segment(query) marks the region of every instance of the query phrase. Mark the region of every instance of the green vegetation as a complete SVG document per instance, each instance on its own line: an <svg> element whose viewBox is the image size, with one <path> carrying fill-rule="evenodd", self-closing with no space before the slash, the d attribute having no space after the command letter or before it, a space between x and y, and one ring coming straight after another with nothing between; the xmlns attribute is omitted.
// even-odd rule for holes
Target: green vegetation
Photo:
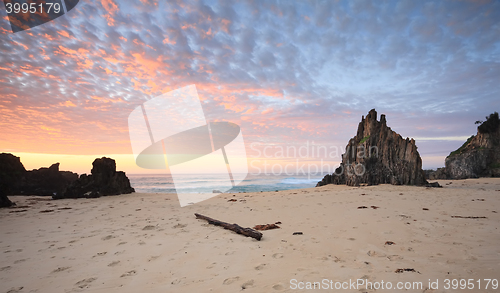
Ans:
<svg viewBox="0 0 500 293"><path fill-rule="evenodd" d="M449 154L451 155L448 155L448 157L459 154L463 151L470 142L475 136L473 134L472 136L467 139L467 140L461 147L454 151Z"/></svg>
<svg viewBox="0 0 500 293"><path fill-rule="evenodd" d="M481 124L478 128L479 133L495 133L500 125L500 121L498 112L495 112L486 117L486 121L482 122L483 121L476 121L476 124L482 123Z"/></svg>
<svg viewBox="0 0 500 293"><path fill-rule="evenodd" d="M359 143L360 144L364 143L370 136L367 136L363 138Z"/></svg>
<svg viewBox="0 0 500 293"><path fill-rule="evenodd" d="M490 167L491 169L500 168L500 163L496 162L498 163L494 163L490 165Z"/></svg>

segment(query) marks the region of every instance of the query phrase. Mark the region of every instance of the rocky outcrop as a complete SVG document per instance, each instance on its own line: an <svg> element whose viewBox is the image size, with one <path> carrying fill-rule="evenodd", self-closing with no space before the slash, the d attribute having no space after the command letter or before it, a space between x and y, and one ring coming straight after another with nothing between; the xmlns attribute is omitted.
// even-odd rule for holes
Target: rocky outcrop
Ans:
<svg viewBox="0 0 500 293"><path fill-rule="evenodd" d="M26 172L18 185L17 185L15 193L21 195L51 196L55 194L63 192L72 182L78 179L78 175L79 174L67 171L59 171L59 163L55 163L48 168L44 167Z"/></svg>
<svg viewBox="0 0 500 293"><path fill-rule="evenodd" d="M59 171L59 163L54 164L48 168L41 167L43 168L27 171L21 162L19 157L6 153L0 154L0 182L4 195L37 195L42 196L46 195L51 196L57 193L62 193L70 183L78 178L78 174L66 171ZM4 198L1 202L5 202Z"/></svg>
<svg viewBox="0 0 500 293"><path fill-rule="evenodd" d="M472 136L458 149L450 154L445 160L444 177L448 179L459 179L485 177L500 177L500 121L497 113L490 115L489 119L481 124L478 128L477 134Z"/></svg>
<svg viewBox="0 0 500 293"><path fill-rule="evenodd" d="M68 186L65 191L52 197L55 199L68 198L91 198L109 195L114 195L125 194L135 192L135 190L131 187L130 182L125 173L121 171L116 171L116 164L115 160L104 157L99 159L94 160L91 175L83 174L75 181Z"/></svg>
<svg viewBox="0 0 500 293"><path fill-rule="evenodd" d="M428 172L426 172L426 179L431 180L447 179L447 174L446 176L445 168L439 168L436 170L428 170Z"/></svg>
<svg viewBox="0 0 500 293"><path fill-rule="evenodd" d="M325 176L322 181L318 182L317 186L321 186L327 184L346 184L350 186L358 186L361 184L373 185L386 183L396 185L423 185L428 184L422 169L422 161L416 147L414 139L403 138L386 125L386 117L382 114L379 121L377 121L377 112L373 108L364 119L359 123L357 133L349 142L346 147L346 152L342 156L342 161L340 165L333 174Z"/></svg>
<svg viewBox="0 0 500 293"><path fill-rule="evenodd" d="M16 186L20 181L24 175L26 171L20 160L20 158L11 154L7 153L1 153L0 156L0 207L8 207L14 205L7 196L14 194L14 190Z"/></svg>

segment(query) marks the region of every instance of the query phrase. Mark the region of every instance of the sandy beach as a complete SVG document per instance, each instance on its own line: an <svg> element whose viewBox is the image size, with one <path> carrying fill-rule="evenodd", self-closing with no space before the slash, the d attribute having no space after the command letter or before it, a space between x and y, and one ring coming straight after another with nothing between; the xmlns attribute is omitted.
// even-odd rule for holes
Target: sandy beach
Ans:
<svg viewBox="0 0 500 293"><path fill-rule="evenodd" d="M500 279L500 179L496 178L439 181L443 188L385 185L357 187L331 185L315 188L274 192L224 194L194 205L181 208L175 194L133 194L87 199L73 199L53 200L42 197L11 196L17 207L0 210L0 292L241 292L319 292L336 290L323 288L329 280L332 286L362 280L380 284L390 282L394 288L398 282L421 282L422 288L391 290L360 287L339 289L346 292L404 291L409 292L446 292L445 280L472 279L476 289L468 292L499 292L491 287L485 290L486 279ZM226 222L236 223L244 227L281 222L280 229L261 231L264 235L260 242L195 218L195 212ZM308 285L323 286L314 290L299 289ZM438 283L438 288L430 286L429 281Z"/></svg>

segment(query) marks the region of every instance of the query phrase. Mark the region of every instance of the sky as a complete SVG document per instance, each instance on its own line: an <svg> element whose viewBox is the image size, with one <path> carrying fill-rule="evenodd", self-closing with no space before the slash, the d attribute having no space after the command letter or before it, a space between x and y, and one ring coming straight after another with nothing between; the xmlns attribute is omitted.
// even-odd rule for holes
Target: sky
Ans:
<svg viewBox="0 0 500 293"><path fill-rule="evenodd" d="M404 137L415 138L425 169L444 166L444 158L477 131L474 122L500 109L500 1L229 1L81 0L75 8L55 20L22 32L12 33L5 8L0 4L0 151L19 155L27 170L61 162L62 169L88 174L94 157L110 156L115 158L119 169L132 173L153 172L135 166L129 135L127 120L130 113L145 102L170 91L195 84L207 121L231 121L241 127L249 160L259 165L265 160L262 150L267 147L269 160L275 163L318 161L318 157L303 158L274 156L281 148L317 145L342 149L355 134L362 115L375 108L379 114L386 114L388 126ZM328 156L325 160L338 165L341 151L337 157Z"/></svg>

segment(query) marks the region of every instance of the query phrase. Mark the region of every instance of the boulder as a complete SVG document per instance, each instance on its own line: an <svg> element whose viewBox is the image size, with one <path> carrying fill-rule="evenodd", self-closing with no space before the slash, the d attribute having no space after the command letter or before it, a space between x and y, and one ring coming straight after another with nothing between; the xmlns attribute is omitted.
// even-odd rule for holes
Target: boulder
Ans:
<svg viewBox="0 0 500 293"><path fill-rule="evenodd" d="M381 184L406 185L426 185L425 175L422 169L422 161L417 149L414 139L403 139L400 135L393 131L386 125L386 117L382 114L379 122L377 119L377 112L373 108L366 117L362 117L362 121L359 123L356 136L350 139L346 147L346 151L342 156L342 161L340 165L333 174L325 176L322 181L318 182L317 186L321 186L327 184L346 184L350 186L358 186L362 184L372 185Z"/></svg>
<svg viewBox="0 0 500 293"><path fill-rule="evenodd" d="M8 153L1 153L0 156L0 207L8 207L14 204L8 199L7 195L13 195L15 192L15 188L17 184L21 181L26 171L19 157L13 155Z"/></svg>
<svg viewBox="0 0 500 293"><path fill-rule="evenodd" d="M116 171L116 161L110 158L103 157L99 159L94 160L91 175L83 174L76 180L69 185L64 192L53 196L54 199L69 198L91 198L110 195L129 194L136 191L131 187L130 182L124 171Z"/></svg>

